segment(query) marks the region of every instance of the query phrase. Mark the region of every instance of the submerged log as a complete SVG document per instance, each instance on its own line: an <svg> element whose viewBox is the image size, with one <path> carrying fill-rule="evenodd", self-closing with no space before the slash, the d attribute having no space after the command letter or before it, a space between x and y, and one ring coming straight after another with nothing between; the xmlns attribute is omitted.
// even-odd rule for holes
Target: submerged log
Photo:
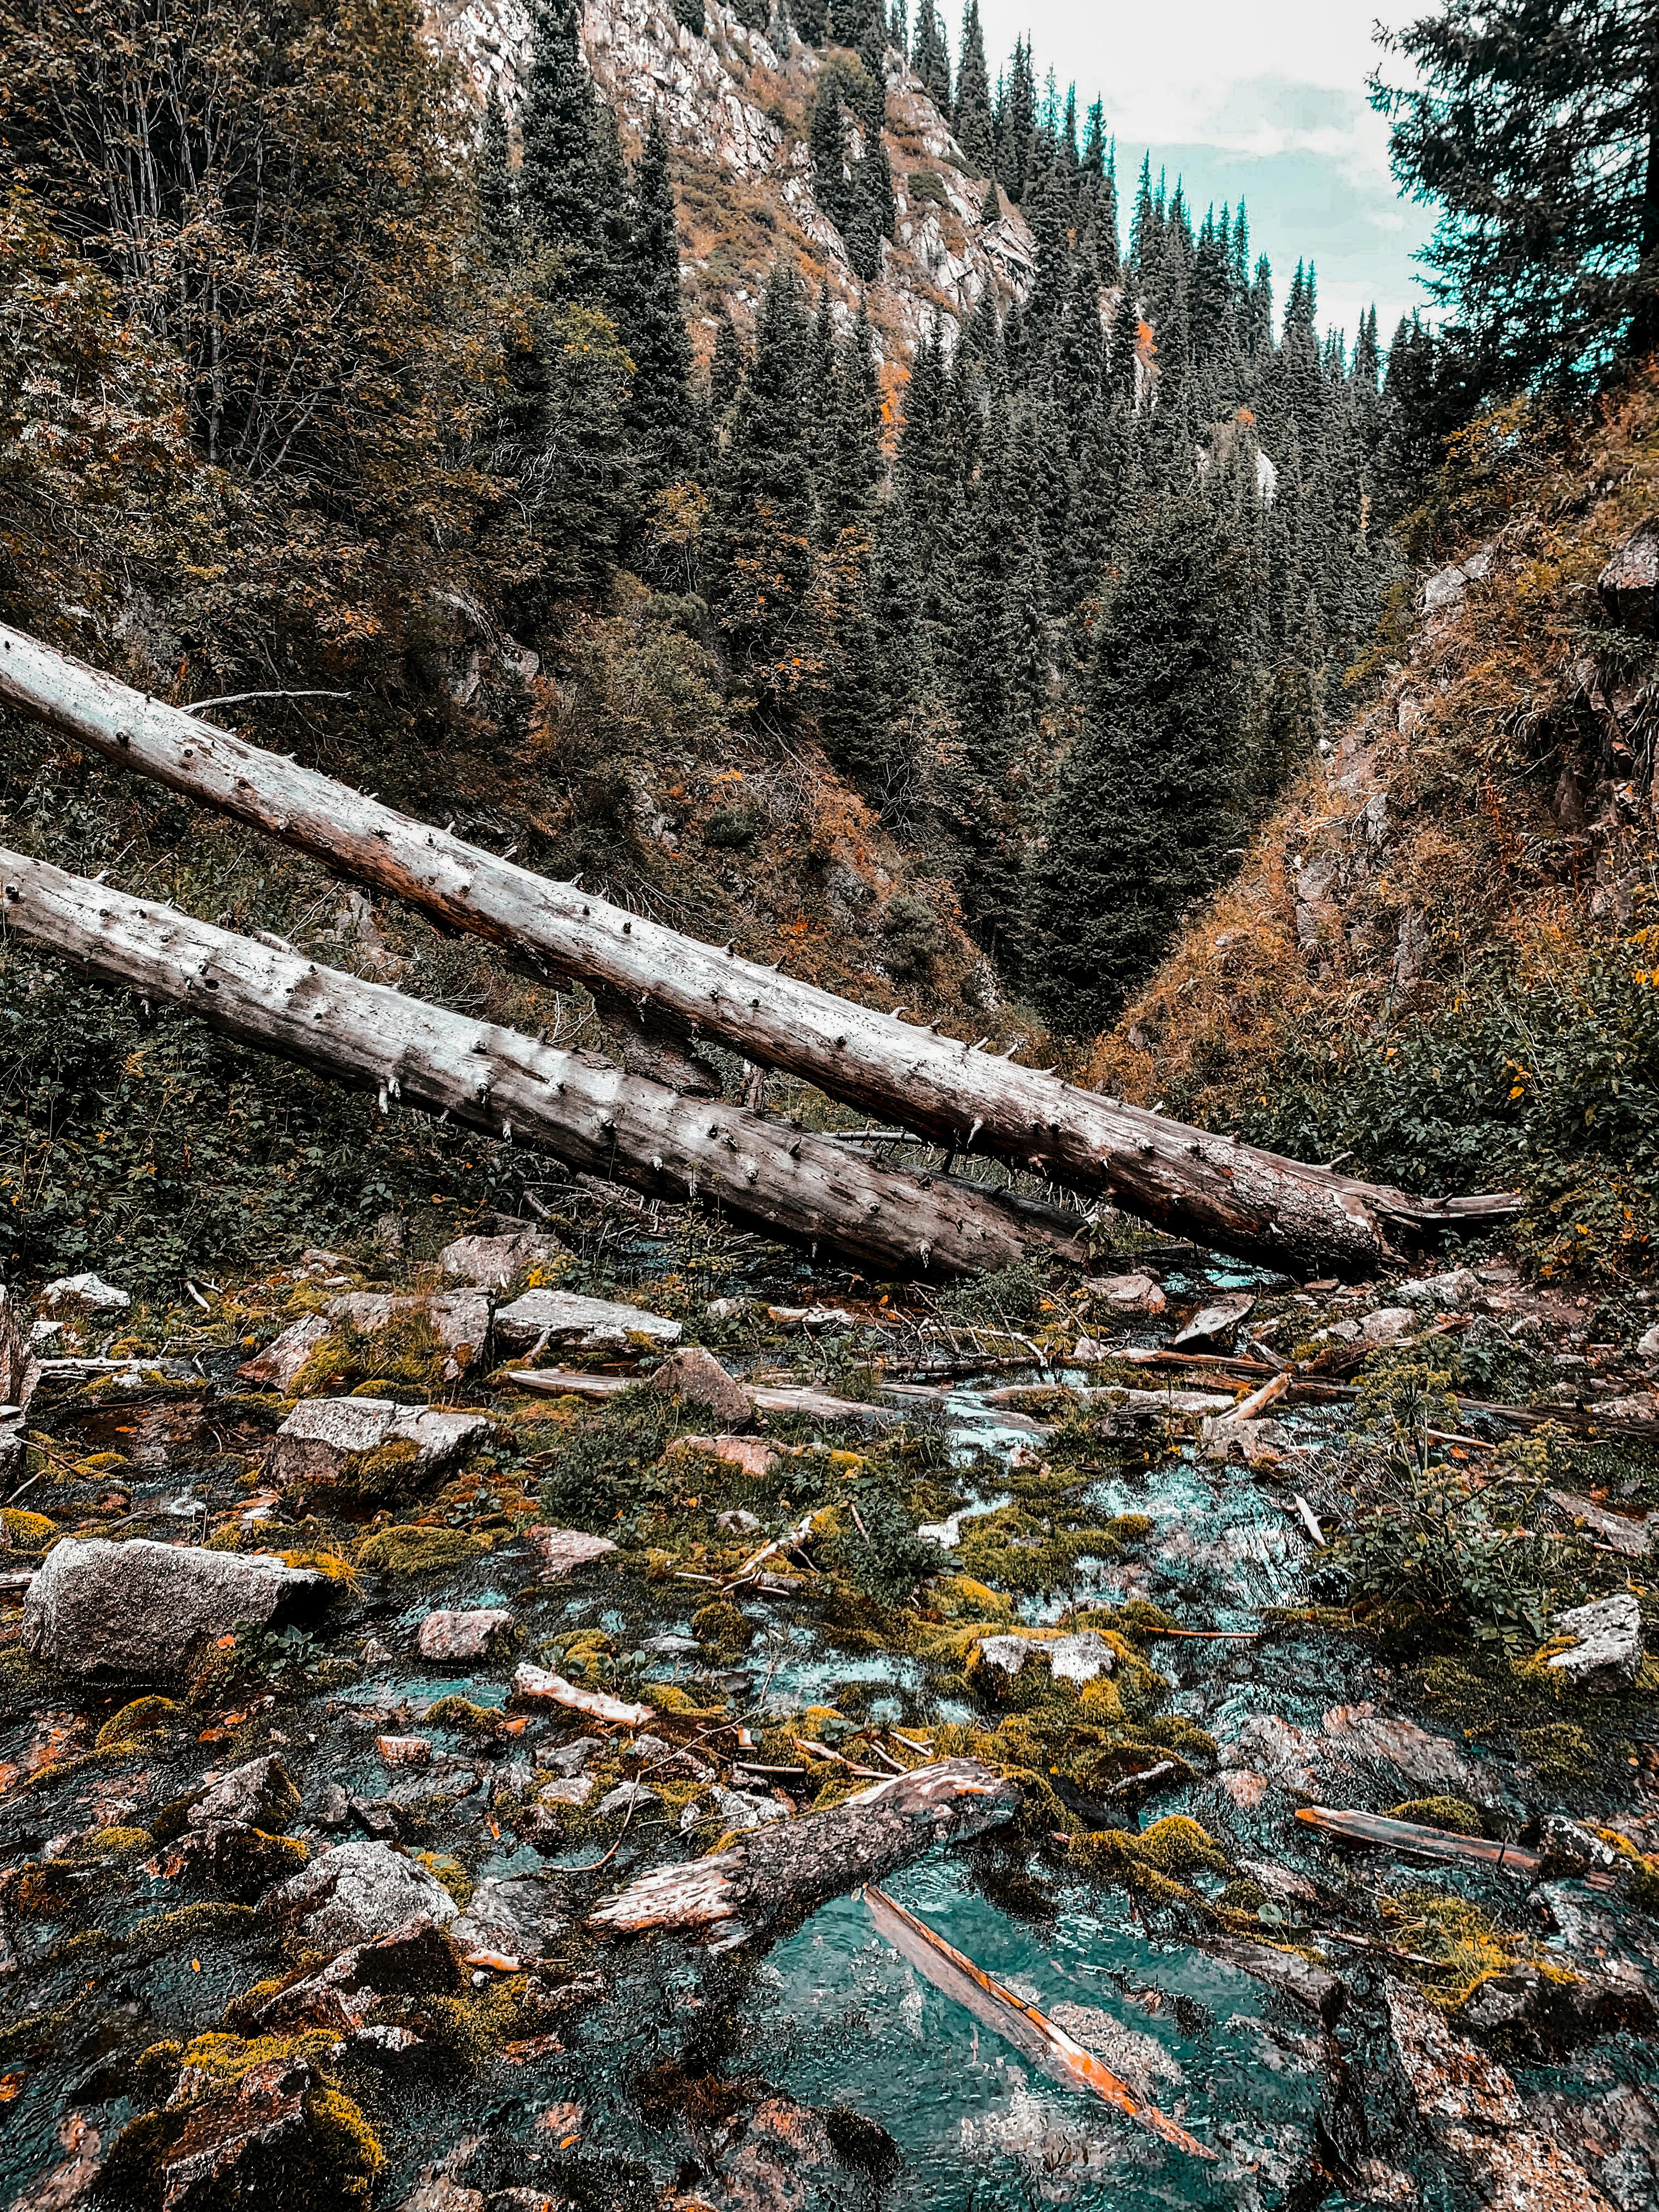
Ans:
<svg viewBox="0 0 1659 2212"><path fill-rule="evenodd" d="M714 1039L757 1065L784 1069L866 1112L896 1121L954 1152L979 1152L1093 1194L1166 1230L1295 1272L1328 1268L1364 1275L1389 1254L1390 1238L1419 1238L1506 1218L1519 1209L1512 1194L1426 1200L1297 1162L1110 1100L835 995L635 915L571 884L548 880L137 691L18 632L0 628L0 698L114 760L422 908L453 926L522 950L558 972L626 999L659 1029L683 1040Z"/></svg>
<svg viewBox="0 0 1659 2212"><path fill-rule="evenodd" d="M374 984L0 848L0 927L98 978L187 1008L219 1032L346 1081L379 1090L385 1106L399 1098L500 1137L522 1139L573 1164L672 1201L702 1196L761 1233L828 1245L879 1275L954 1278L1057 1249L1052 1233L1010 1213L994 1197L887 1168L769 1116L678 1094L589 1054L538 1045L504 1027L450 1012Z"/></svg>
<svg viewBox="0 0 1659 2212"><path fill-rule="evenodd" d="M939 1843L966 1839L1007 1820L1019 1807L1020 1790L976 1761L964 1759L927 1765L874 1784L836 1808L757 1829L734 1848L700 1860L653 1869L594 1907L586 1925L599 1932L623 1936L659 1930L687 1932L752 1926L886 1877Z"/></svg>

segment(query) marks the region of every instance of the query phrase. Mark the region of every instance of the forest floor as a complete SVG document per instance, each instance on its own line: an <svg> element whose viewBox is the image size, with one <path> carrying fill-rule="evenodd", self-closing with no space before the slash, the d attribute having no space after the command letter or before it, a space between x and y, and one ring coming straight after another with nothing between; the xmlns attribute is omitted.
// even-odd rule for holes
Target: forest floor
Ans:
<svg viewBox="0 0 1659 2212"><path fill-rule="evenodd" d="M1440 2201L1633 2209L1659 2202L1659 1698L1647 1515L1659 1504L1659 1347L1576 1291L1528 1283L1495 1245L1386 1282L1302 1285L1134 1236L1074 1291L1019 1273L905 1304L760 1246L577 1188L550 1222L490 1218L436 1263L326 1252L160 1307L106 1305L97 1281L42 1292L24 1323L43 1365L0 1474L7 1551L0 1564L0 2200L16 2205L382 2204L416 2212L522 2212L529 2206L1307 2205ZM1182 2149L1086 2088L1043 2074L1007 1997L975 1999L890 1942L856 1881L688 1934L611 1936L587 1916L650 1870L745 1851L904 1772L956 1760L1013 1785L976 1838L915 1850L884 1879L890 1895L1196 2142ZM1413 1824L1359 1842L1298 1815L1316 1808ZM1226 1418L1283 1366L1292 1380L1256 1421ZM1559 1613L1589 1601L1606 1615L1599 1656ZM158 1542L179 1583L145 1581Z"/></svg>

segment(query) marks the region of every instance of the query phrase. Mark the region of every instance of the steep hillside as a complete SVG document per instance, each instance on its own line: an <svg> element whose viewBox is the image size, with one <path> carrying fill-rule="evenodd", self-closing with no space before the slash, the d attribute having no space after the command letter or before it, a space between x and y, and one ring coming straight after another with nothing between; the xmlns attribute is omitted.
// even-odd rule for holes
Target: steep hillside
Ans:
<svg viewBox="0 0 1659 2212"><path fill-rule="evenodd" d="M1415 609L1397 611L1358 681L1362 707L1253 843L1237 879L1198 919L1089 1062L1093 1082L1317 1158L1349 1154L1359 1170L1448 1188L1515 1180L1528 1189L1525 1243L1544 1271L1605 1273L1651 1267L1659 1225L1659 832L1653 592L1597 586L1610 556L1652 512L1659 489L1659 386L1650 374L1581 434L1553 430L1510 409L1466 433L1415 527L1420 541L1461 560L1433 574Z"/></svg>
<svg viewBox="0 0 1659 2212"><path fill-rule="evenodd" d="M744 25L735 9L708 0L702 33L683 22L668 0L586 0L582 37L596 82L636 144L654 106L674 149L676 198L684 246L686 308L700 353L712 352L718 313L726 306L746 325L778 252L792 249L811 284L825 280L849 315L861 289L842 235L819 206L807 138L809 110L826 60L791 30L786 12L775 8L766 33ZM1020 210L1006 204L998 222L981 225L985 188L913 70L892 48L886 54L890 155L896 203L896 234L870 297L872 318L896 367L933 323L960 324L989 289L1004 303L1030 289L1036 251ZM496 84L510 99L528 56L532 17L522 0L435 0L434 31L463 61L482 94Z"/></svg>

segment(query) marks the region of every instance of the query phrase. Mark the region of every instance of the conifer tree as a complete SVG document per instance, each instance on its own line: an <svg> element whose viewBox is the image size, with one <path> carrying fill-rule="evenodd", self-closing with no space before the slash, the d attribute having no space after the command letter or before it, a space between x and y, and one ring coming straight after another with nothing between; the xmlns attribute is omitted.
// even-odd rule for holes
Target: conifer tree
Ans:
<svg viewBox="0 0 1659 2212"><path fill-rule="evenodd" d="M1141 489L1127 501L1083 697L1084 726L1062 765L1030 878L1026 981L1036 1000L1069 1033L1088 1035L1106 1024L1158 960L1183 908L1213 885L1234 831L1244 690L1236 556L1202 495L1188 483L1160 497Z"/></svg>
<svg viewBox="0 0 1659 2212"><path fill-rule="evenodd" d="M911 58L912 66L923 88L946 118L951 114L951 69L945 29L934 0L920 0L915 47Z"/></svg>
<svg viewBox="0 0 1659 2212"><path fill-rule="evenodd" d="M996 112L996 174L1008 198L1018 205L1023 202L1031 161L1036 128L1036 100L1030 46L1024 41L1017 41Z"/></svg>
<svg viewBox="0 0 1659 2212"><path fill-rule="evenodd" d="M610 210L596 97L580 43L580 0L538 0L520 108L522 145L519 192L520 210L531 244L552 258L556 289L564 298L595 297L604 284L606 217Z"/></svg>
<svg viewBox="0 0 1659 2212"><path fill-rule="evenodd" d="M500 273L516 266L522 255L522 240L518 210L516 182L510 166L507 118L497 86L492 83L485 106L477 166L481 233L489 262Z"/></svg>
<svg viewBox="0 0 1659 2212"><path fill-rule="evenodd" d="M635 367L623 420L640 487L647 495L689 474L694 462L696 418L691 378L692 356L682 299L678 231L669 173L668 149L659 112L654 106L648 118L635 180L627 250L616 283L621 336Z"/></svg>
<svg viewBox="0 0 1659 2212"><path fill-rule="evenodd" d="M716 427L724 422L738 397L747 367L746 355L732 319L729 308L723 304L718 320L709 374L709 410Z"/></svg>
<svg viewBox="0 0 1659 2212"><path fill-rule="evenodd" d="M854 196L848 165L844 125L838 88L833 81L821 85L814 100L809 131L809 149L815 168L815 195L821 208L844 234L854 213Z"/></svg>
<svg viewBox="0 0 1659 2212"><path fill-rule="evenodd" d="M716 617L734 659L764 696L782 697L796 688L805 640L811 513L810 451L804 412L811 332L794 264L785 257L773 269L757 319L753 354L732 410L714 486Z"/></svg>
<svg viewBox="0 0 1659 2212"><path fill-rule="evenodd" d="M973 173L993 178L996 167L996 139L992 109L990 86L978 0L966 0L958 62L954 118L954 132Z"/></svg>

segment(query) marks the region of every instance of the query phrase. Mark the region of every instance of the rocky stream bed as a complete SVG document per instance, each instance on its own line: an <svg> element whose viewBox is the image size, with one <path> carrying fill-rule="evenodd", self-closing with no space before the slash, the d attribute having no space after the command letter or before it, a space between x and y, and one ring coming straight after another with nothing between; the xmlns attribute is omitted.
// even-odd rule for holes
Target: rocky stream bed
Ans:
<svg viewBox="0 0 1659 2212"><path fill-rule="evenodd" d="M1659 2204L1659 1671L1644 1655L1650 1507L1659 1503L1650 1313L1607 1314L1480 1261L1408 1283L1301 1286L1176 1246L1126 1251L1074 1293L1013 1281L912 1303L749 1247L718 1254L626 1209L595 1227L493 1219L423 1267L319 1253L249 1284L194 1284L176 1311L138 1308L96 1275L9 1299L1 1332L0 1488L0 2205L524 2211L540 2206L702 2208L1362 2205L1640 2208ZM1517 1639L1353 1595L1351 1537L1374 1525L1378 1426L1449 1407L1425 1434L1446 1497L1494 1486L1490 1573L1544 1559L1554 1613ZM1118 2083L1118 2103L1048 2062L1027 2008ZM908 1913L999 1985L989 1996L902 1932ZM1306 1812L1408 1822L1367 1844Z"/></svg>

